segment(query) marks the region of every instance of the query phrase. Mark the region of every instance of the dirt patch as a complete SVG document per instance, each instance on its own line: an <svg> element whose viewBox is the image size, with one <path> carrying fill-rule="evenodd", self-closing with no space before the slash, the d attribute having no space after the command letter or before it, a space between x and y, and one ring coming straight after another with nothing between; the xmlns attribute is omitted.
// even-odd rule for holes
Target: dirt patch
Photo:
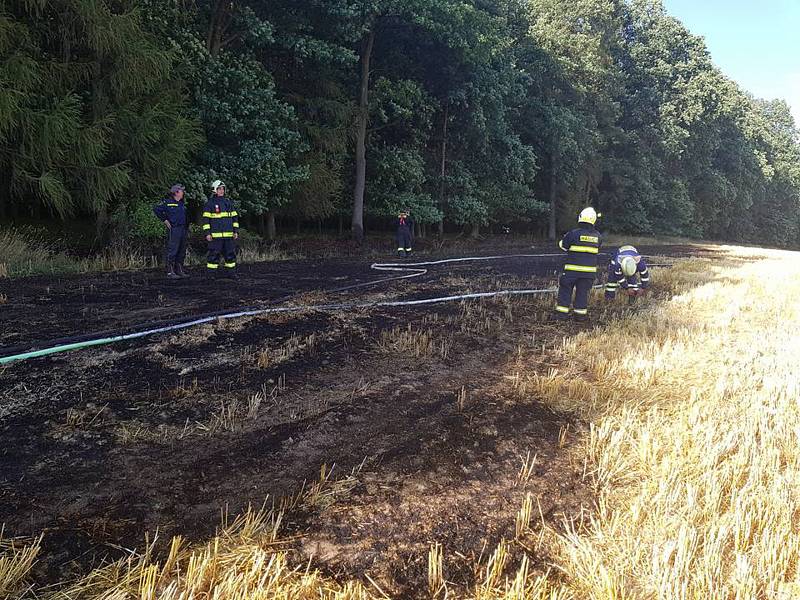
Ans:
<svg viewBox="0 0 800 600"><path fill-rule="evenodd" d="M143 544L143 532L159 529L162 541L175 533L197 541L211 534L225 511L232 513L295 493L326 464L340 474L357 469L356 486L346 499L313 514L291 515L287 526L302 534L293 547L298 565L310 560L332 573L371 577L387 590L407 597L424 586L427 550L433 541L444 545L446 578L456 586L469 587L475 562L502 538L515 538L515 515L527 495L535 502L537 519L553 526L591 506L592 493L565 447L563 431L581 426L513 391L513 373L524 364L526 370L549 369L551 349L585 325L548 323L552 299L532 297L415 308L291 313L214 323L170 335L10 365L2 373L0 388L0 430L5 441L0 457L0 519L9 535L45 535L43 556L35 574L38 584L74 576ZM35 334L44 337L131 321L149 310L178 314L248 303L258 295L318 294L320 280L335 288L373 276L360 262L326 261L313 270L308 262L260 266L218 295L191 282L170 286L145 274L23 283L11 307L19 319L4 335L4 342ZM322 295L347 302L424 297L484 290L552 285L553 264L511 259L479 265L454 264L421 278L370 289ZM58 295L35 297L40 286L60 289ZM160 293L169 301L150 310L146 305ZM524 461L536 458L526 478L519 480ZM86 316L80 305L105 307ZM21 310L25 302L43 312ZM134 289L127 280L147 282ZM90 297L79 291L93 285Z"/></svg>

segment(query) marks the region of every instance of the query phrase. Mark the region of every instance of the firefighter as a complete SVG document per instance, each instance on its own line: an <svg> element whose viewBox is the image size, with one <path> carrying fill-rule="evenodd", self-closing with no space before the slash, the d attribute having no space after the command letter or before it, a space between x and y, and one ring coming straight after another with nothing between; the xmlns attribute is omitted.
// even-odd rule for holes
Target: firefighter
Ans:
<svg viewBox="0 0 800 600"><path fill-rule="evenodd" d="M217 180L212 183L213 194L205 204L203 215L203 228L208 244L207 271L210 275L217 273L220 266L219 262L221 257L227 275L232 278L236 278L236 247L235 242L238 238L239 225L237 212L232 201L225 197L226 187L222 181Z"/></svg>
<svg viewBox="0 0 800 600"><path fill-rule="evenodd" d="M399 211L396 226L397 250L398 256L403 257L410 256L412 252L412 246L414 234L414 222L410 216L410 211L406 209Z"/></svg>
<svg viewBox="0 0 800 600"><path fill-rule="evenodd" d="M188 221L186 207L184 201L185 187L180 184L176 184L171 187L169 195L153 208L153 212L165 225L167 229L167 238L165 252L166 274L168 278L184 278L189 276L184 268L184 263L186 254Z"/></svg>
<svg viewBox="0 0 800 600"><path fill-rule="evenodd" d="M620 288L626 291L631 298L643 294L650 284L650 275L646 261L633 245L623 245L612 256L608 269L608 277L605 289L605 299L612 300L616 297L616 293Z"/></svg>
<svg viewBox="0 0 800 600"><path fill-rule="evenodd" d="M593 285L597 271L598 256L601 244L601 235L594 226L599 214L591 207L587 207L579 215L577 228L567 232L559 243L559 247L568 253L559 282L558 298L555 310L555 319L566 320L572 310L577 321L587 320L589 295Z"/></svg>

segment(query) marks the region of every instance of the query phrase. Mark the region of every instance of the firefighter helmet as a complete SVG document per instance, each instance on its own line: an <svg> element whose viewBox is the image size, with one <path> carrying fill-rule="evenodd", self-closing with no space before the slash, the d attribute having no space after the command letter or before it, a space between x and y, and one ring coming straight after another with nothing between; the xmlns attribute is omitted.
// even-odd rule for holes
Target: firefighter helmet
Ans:
<svg viewBox="0 0 800 600"><path fill-rule="evenodd" d="M224 182L220 180L216 180L211 184L212 192L216 192L218 188L223 187L224 189L225 185Z"/></svg>
<svg viewBox="0 0 800 600"><path fill-rule="evenodd" d="M580 216L579 214L578 222L588 223L594 225L596 222L597 218L601 216L601 214L596 212L593 207L587 207L581 211Z"/></svg>
<svg viewBox="0 0 800 600"><path fill-rule="evenodd" d="M623 273L626 277L631 277L636 273L637 269L637 265L636 261L633 257L629 256L624 256L620 261L620 266Z"/></svg>

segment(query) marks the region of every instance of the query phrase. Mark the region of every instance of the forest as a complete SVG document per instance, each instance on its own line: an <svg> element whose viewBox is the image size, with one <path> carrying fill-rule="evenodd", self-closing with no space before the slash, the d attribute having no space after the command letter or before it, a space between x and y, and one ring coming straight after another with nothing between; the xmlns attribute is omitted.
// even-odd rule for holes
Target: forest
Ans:
<svg viewBox="0 0 800 600"><path fill-rule="evenodd" d="M243 215L243 226L272 240L288 223L321 223L363 240L366 230L381 229L400 208L410 208L422 236L454 232L474 235L502 226L552 238L569 226L580 208L590 203L603 213L603 230L797 246L800 196L800 136L786 101L755 99L716 67L703 40L667 13L659 0L3 0L0 13L0 223L87 221L102 239L159 236L162 227L150 210L174 182L183 183L196 218L214 178L225 180Z"/></svg>

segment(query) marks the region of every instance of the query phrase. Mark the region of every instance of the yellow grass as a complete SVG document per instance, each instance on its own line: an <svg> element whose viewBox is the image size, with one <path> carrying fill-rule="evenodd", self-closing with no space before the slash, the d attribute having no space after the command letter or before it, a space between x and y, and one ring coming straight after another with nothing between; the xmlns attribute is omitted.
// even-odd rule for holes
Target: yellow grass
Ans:
<svg viewBox="0 0 800 600"><path fill-rule="evenodd" d="M26 590L25 583L40 551L41 538L26 543L15 540L8 540L3 538L3 532L0 528L0 598L9 598L23 594Z"/></svg>
<svg viewBox="0 0 800 600"><path fill-rule="evenodd" d="M660 286L675 290L672 299L637 318L626 318L566 343L563 368L535 379L535 391L553 406L577 412L590 422L585 448L588 469L597 486L599 502L588 531L563 535L559 568L568 576L565 588L579 598L605 600L629 598L706 599L800 598L800 367L800 303L800 255L776 251L728 249L738 257L759 257L752 262L723 265L694 260L661 274Z"/></svg>

